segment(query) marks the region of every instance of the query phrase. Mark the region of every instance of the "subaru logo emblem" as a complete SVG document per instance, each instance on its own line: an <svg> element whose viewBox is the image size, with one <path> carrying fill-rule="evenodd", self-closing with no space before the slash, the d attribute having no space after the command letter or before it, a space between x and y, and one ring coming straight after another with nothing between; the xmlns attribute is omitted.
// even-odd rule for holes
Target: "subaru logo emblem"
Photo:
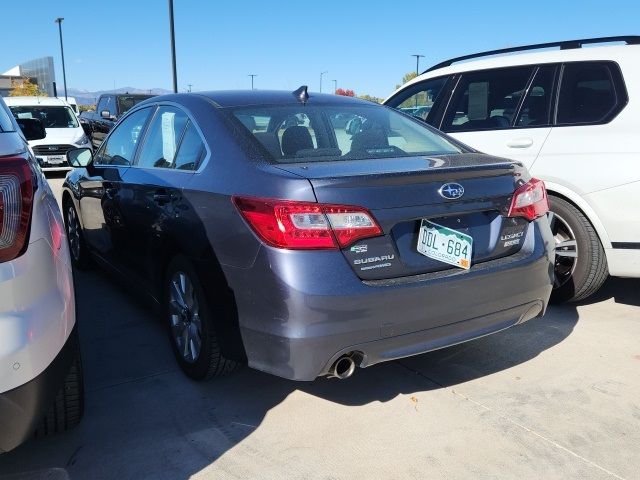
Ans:
<svg viewBox="0 0 640 480"><path fill-rule="evenodd" d="M447 183L442 185L438 191L438 192L443 198L451 200L461 198L464 194L464 187L457 183Z"/></svg>

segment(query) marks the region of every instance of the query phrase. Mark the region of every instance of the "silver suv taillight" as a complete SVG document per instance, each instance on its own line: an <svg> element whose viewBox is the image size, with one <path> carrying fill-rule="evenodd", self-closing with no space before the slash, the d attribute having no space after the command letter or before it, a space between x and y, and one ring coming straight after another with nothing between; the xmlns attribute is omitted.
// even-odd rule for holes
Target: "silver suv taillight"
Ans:
<svg viewBox="0 0 640 480"><path fill-rule="evenodd" d="M1 157L0 162L0 262L10 261L24 253L28 236L34 193L32 172L28 161L21 157Z"/></svg>

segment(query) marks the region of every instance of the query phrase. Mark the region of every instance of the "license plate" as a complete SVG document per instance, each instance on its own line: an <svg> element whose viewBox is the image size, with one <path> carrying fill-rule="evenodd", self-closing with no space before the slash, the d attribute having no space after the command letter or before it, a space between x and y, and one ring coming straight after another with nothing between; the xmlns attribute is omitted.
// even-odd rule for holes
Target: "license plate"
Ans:
<svg viewBox="0 0 640 480"><path fill-rule="evenodd" d="M46 158L45 156L45 161L50 164L60 164L64 163L65 160L63 156L47 156Z"/></svg>
<svg viewBox="0 0 640 480"><path fill-rule="evenodd" d="M471 236L455 230L437 224L423 219L421 223L418 239L417 248L418 252L430 258L465 269L469 269L471 265L472 247L473 240Z"/></svg>

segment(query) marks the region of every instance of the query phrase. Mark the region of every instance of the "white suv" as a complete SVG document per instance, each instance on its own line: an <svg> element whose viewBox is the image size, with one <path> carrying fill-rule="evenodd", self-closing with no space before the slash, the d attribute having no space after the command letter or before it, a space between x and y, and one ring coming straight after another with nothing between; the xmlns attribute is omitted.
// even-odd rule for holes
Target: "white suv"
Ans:
<svg viewBox="0 0 640 480"><path fill-rule="evenodd" d="M80 420L83 410L83 385L76 323L74 290L69 252L60 211L46 180L29 150L26 139L44 138L45 131L40 121L32 119L15 120L0 98L0 452L11 450L34 434L49 434L72 427Z"/></svg>
<svg viewBox="0 0 640 480"><path fill-rule="evenodd" d="M581 300L594 293L609 275L640 278L640 144L637 140L640 127L640 37L626 36L570 41L504 49L456 58L438 64L401 87L384 103L420 118L479 151L520 161L529 169L532 175L545 181L550 197L550 221L556 241L556 282L553 297L556 301ZM532 50L540 51L513 55L499 55ZM614 42L618 45L593 45Z"/></svg>

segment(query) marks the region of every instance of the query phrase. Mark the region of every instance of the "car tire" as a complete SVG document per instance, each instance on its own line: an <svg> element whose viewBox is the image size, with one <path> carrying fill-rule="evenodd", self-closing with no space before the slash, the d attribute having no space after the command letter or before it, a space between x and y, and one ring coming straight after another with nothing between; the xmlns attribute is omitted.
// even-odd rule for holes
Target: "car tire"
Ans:
<svg viewBox="0 0 640 480"><path fill-rule="evenodd" d="M570 203L561 198L550 195L550 211L549 216L550 226L556 242L555 281L551 299L555 303L580 301L595 293L602 285L608 276L608 271L605 253L596 231L583 213Z"/></svg>
<svg viewBox="0 0 640 480"><path fill-rule="evenodd" d="M168 266L164 284L165 314L172 349L179 365L185 374L195 380L203 380L228 374L240 367L238 362L225 358L222 354L218 336L215 329L215 318L223 319L225 305L212 303L206 296L194 267L185 257L179 256L172 260Z"/></svg>
<svg viewBox="0 0 640 480"><path fill-rule="evenodd" d="M91 258L86 246L83 233L75 207L72 201L68 200L64 203L64 216L66 232L68 241L71 260L74 266L80 270L87 270L91 265Z"/></svg>
<svg viewBox="0 0 640 480"><path fill-rule="evenodd" d="M82 363L78 339L76 338L75 342L76 348L75 355L71 365L67 373L62 387L57 393L54 401L47 413L44 419L36 431L36 437L47 436L66 431L71 429L78 425L83 416L84 410L84 388ZM73 335L77 335L77 331L74 331Z"/></svg>

